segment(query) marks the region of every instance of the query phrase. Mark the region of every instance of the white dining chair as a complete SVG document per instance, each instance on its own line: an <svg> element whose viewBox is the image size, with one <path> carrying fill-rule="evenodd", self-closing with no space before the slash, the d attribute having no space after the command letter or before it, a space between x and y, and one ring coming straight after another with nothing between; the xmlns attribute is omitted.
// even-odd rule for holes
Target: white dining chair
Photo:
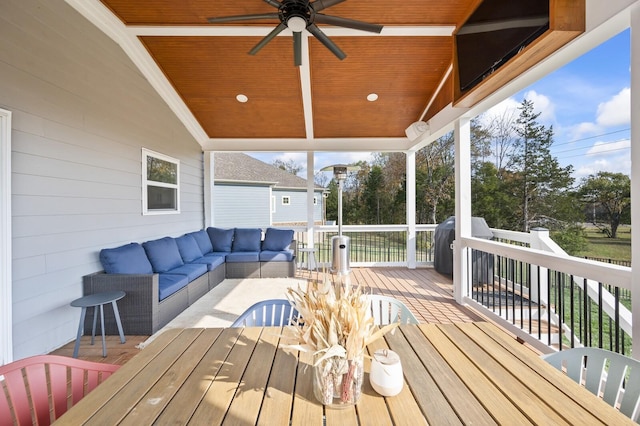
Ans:
<svg viewBox="0 0 640 426"><path fill-rule="evenodd" d="M368 297L370 304L371 314L376 325L385 325L397 322L404 324L419 324L418 320L405 304L399 300L388 296L378 295L369 295Z"/></svg>
<svg viewBox="0 0 640 426"><path fill-rule="evenodd" d="M640 361L617 353L602 349L589 347L578 347L564 350L541 356L544 360L559 370L564 371L571 379L584 386L591 392L598 396L602 396L605 402L619 409L625 415L636 421L638 416L638 404L640 400Z"/></svg>

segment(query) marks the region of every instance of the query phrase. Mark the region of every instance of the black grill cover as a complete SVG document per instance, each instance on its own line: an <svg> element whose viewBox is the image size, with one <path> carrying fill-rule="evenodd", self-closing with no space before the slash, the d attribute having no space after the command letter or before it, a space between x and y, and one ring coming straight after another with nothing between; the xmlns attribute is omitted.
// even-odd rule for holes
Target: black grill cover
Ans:
<svg viewBox="0 0 640 426"><path fill-rule="evenodd" d="M453 255L451 245L455 238L455 216L451 216L436 227L434 235L434 267L440 273L451 276L453 275ZM472 236L477 238L492 239L493 234L483 217L472 217Z"/></svg>

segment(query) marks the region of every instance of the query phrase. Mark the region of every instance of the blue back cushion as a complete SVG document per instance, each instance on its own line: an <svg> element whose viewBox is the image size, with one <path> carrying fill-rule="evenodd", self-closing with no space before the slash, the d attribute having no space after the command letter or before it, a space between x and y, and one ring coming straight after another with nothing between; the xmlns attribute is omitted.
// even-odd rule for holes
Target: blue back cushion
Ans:
<svg viewBox="0 0 640 426"><path fill-rule="evenodd" d="M181 256L184 263L188 263L203 256L202 253L196 241L192 235L187 234L182 236L175 239Z"/></svg>
<svg viewBox="0 0 640 426"><path fill-rule="evenodd" d="M280 251L288 249L293 239L294 234L294 230L286 230L282 229L268 228L266 231L264 240L262 243L262 250L276 251Z"/></svg>
<svg viewBox="0 0 640 426"><path fill-rule="evenodd" d="M209 236L212 246L212 252L230 252L232 247L232 243L234 235L234 229L221 229L223 228L208 227L206 231Z"/></svg>
<svg viewBox="0 0 640 426"><path fill-rule="evenodd" d="M258 228L236 228L234 235L232 249L233 252L260 252L262 231Z"/></svg>
<svg viewBox="0 0 640 426"><path fill-rule="evenodd" d="M174 238L169 237L165 237L157 240L148 241L142 244L152 266L154 271L160 273L169 271L184 264L181 257L177 244Z"/></svg>
<svg viewBox="0 0 640 426"><path fill-rule="evenodd" d="M206 254L213 251L211 240L209 236L205 230L202 230L193 232L186 234L193 236L199 247L202 254Z"/></svg>
<svg viewBox="0 0 640 426"><path fill-rule="evenodd" d="M99 256L103 267L106 273L121 274L153 274L152 266L147 257L144 248L138 243L129 243L129 244L114 248L106 249L102 249Z"/></svg>

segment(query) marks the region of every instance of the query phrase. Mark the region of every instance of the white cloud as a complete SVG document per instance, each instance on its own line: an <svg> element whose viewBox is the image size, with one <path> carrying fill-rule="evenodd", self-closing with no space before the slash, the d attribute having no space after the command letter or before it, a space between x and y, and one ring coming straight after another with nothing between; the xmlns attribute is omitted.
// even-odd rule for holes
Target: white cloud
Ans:
<svg viewBox="0 0 640 426"><path fill-rule="evenodd" d="M622 173L630 175L631 167L631 160L626 156L619 156L610 159L600 158L590 163L586 163L577 168L573 174L573 175L578 181L582 178L596 174L601 171L604 171L616 173Z"/></svg>
<svg viewBox="0 0 640 426"><path fill-rule="evenodd" d="M626 139L625 140L606 142L597 142L587 151L586 155L604 155L619 154L619 151L630 148L631 145L630 140Z"/></svg>
<svg viewBox="0 0 640 426"><path fill-rule="evenodd" d="M582 122L570 128L568 132L572 139L577 139L581 138L586 135L591 135L600 133L603 129L601 127L592 122Z"/></svg>
<svg viewBox="0 0 640 426"><path fill-rule="evenodd" d="M532 102L534 106L534 113L540 113L539 120L546 123L551 123L555 122L555 106L549 97L545 96L547 95L540 94L533 90L530 90L524 94L524 98Z"/></svg>
<svg viewBox="0 0 640 426"><path fill-rule="evenodd" d="M602 126L609 127L626 124L630 123L630 88L623 88L620 92L613 96L610 100L603 102L598 105L596 122Z"/></svg>

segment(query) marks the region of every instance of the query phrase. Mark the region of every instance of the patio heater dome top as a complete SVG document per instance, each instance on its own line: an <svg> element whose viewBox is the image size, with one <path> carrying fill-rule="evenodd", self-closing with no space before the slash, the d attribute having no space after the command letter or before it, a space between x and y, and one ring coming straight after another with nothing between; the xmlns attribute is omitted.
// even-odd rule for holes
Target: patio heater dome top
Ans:
<svg viewBox="0 0 640 426"><path fill-rule="evenodd" d="M322 171L333 171L335 179L342 180L346 179L347 172L352 171L356 171L361 170L359 166L340 164L333 165L327 166L319 170Z"/></svg>

